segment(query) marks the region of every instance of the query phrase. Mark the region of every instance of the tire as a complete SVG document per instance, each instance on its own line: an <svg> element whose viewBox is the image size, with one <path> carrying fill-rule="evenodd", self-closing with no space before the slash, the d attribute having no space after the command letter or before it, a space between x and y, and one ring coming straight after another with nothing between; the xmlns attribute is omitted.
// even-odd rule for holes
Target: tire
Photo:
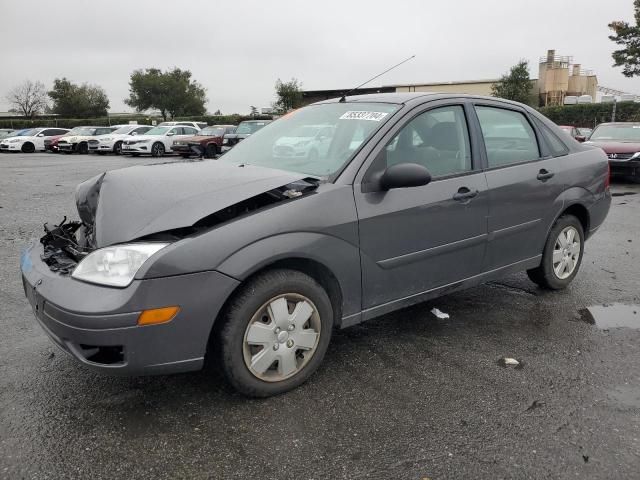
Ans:
<svg viewBox="0 0 640 480"><path fill-rule="evenodd" d="M78 144L76 149L77 153L82 154L87 154L88 152L88 144L84 142L82 142Z"/></svg>
<svg viewBox="0 0 640 480"><path fill-rule="evenodd" d="M541 287L552 290L558 290L566 288L577 275L582 261L584 250L584 231L581 223L574 215L562 215L556 222L552 228L546 241L540 266L527 271L529 278ZM566 242L567 233L573 231L573 240L564 246L561 241L563 237ZM577 245L576 240L580 241Z"/></svg>
<svg viewBox="0 0 640 480"><path fill-rule="evenodd" d="M252 279L235 294L220 320L222 324L213 338L215 342L212 348L217 350L224 375L233 387L243 394L252 397L267 397L283 393L301 385L316 371L323 359L330 341L333 325L333 311L330 299L326 292L314 279L299 271L283 269L268 271ZM297 324L291 314L294 308L300 308L302 320ZM250 330L260 337L253 341L249 340ZM287 310L271 307L283 304ZM276 322L279 318L283 328L279 329Z"/></svg>
<svg viewBox="0 0 640 480"><path fill-rule="evenodd" d="M119 141L115 143L113 149L113 153L116 155L121 155L122 153L122 141Z"/></svg>
<svg viewBox="0 0 640 480"><path fill-rule="evenodd" d="M35 146L33 143L29 142L25 142L22 146L21 148L21 152L24 153L34 153L35 151Z"/></svg>
<svg viewBox="0 0 640 480"><path fill-rule="evenodd" d="M165 148L163 144L159 142L157 142L152 145L151 150L151 155L154 157L160 157L164 156L165 152Z"/></svg>
<svg viewBox="0 0 640 480"><path fill-rule="evenodd" d="M214 144L208 144L206 148L204 153L204 157L210 159L215 158L215 156L218 152L217 146Z"/></svg>

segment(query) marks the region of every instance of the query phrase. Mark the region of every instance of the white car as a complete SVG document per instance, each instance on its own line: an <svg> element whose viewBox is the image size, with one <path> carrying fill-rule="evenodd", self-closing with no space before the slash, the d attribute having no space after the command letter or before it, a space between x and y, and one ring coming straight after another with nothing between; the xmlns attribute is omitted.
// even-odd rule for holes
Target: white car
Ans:
<svg viewBox="0 0 640 480"><path fill-rule="evenodd" d="M128 154L136 156L140 155L149 154L155 157L160 157L167 153L172 153L172 147L174 140L189 137L195 135L200 130L193 127L187 126L157 126L143 134L127 140L123 141L122 148L122 154Z"/></svg>
<svg viewBox="0 0 640 480"><path fill-rule="evenodd" d="M335 127L328 125L305 125L291 132L289 136L279 138L275 143L273 147L273 156L280 158L299 158L308 159L314 161L327 155L333 136Z"/></svg>
<svg viewBox="0 0 640 480"><path fill-rule="evenodd" d="M88 143L89 152L102 154L107 153L113 153L117 155L121 154L122 142L133 136L141 135L145 133L153 127L146 125L135 125L125 125L110 133L97 136L94 138L89 140Z"/></svg>
<svg viewBox="0 0 640 480"><path fill-rule="evenodd" d="M158 126L190 126L200 130L207 127L209 125L205 122L185 121L167 121L159 124Z"/></svg>
<svg viewBox="0 0 640 480"><path fill-rule="evenodd" d="M70 130L61 128L35 128L16 132L15 136L3 138L0 144L0 151L6 151L28 153L32 153L36 151L45 151L44 141L46 138L66 134Z"/></svg>
<svg viewBox="0 0 640 480"><path fill-rule="evenodd" d="M118 126L106 127L84 126L80 127L76 127L58 141L58 152L61 152L69 154L74 153L79 153L84 154L88 153L88 141L99 135L109 134L123 125L116 125Z"/></svg>

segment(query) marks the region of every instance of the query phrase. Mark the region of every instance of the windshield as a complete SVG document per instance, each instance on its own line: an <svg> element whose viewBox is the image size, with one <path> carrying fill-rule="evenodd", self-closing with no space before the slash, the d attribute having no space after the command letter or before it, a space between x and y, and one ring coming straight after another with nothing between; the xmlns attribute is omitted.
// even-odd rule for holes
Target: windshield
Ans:
<svg viewBox="0 0 640 480"><path fill-rule="evenodd" d="M41 129L26 129L28 130L23 130L16 133L15 134L14 136L33 136L37 134L37 132Z"/></svg>
<svg viewBox="0 0 640 480"><path fill-rule="evenodd" d="M242 164L249 164L302 173L320 177L328 177L340 170L351 158L360 145L367 141L392 115L401 106L392 104L372 103L332 103L311 106L300 109L284 116L240 143L223 156L222 160ZM317 132L313 137L307 136L309 132Z"/></svg>
<svg viewBox="0 0 640 480"><path fill-rule="evenodd" d="M595 141L610 141L633 142L640 142L640 124L631 124L627 125L604 125L596 127L588 140Z"/></svg>
<svg viewBox="0 0 640 480"><path fill-rule="evenodd" d="M209 127L199 131L197 134L199 136L222 136L224 133L224 128L220 127L214 128Z"/></svg>
<svg viewBox="0 0 640 480"><path fill-rule="evenodd" d="M239 134L252 134L259 130L263 127L270 122L241 122L238 127L234 133Z"/></svg>
<svg viewBox="0 0 640 480"><path fill-rule="evenodd" d="M142 135L163 135L172 127L168 126L160 126L153 128L148 131Z"/></svg>
<svg viewBox="0 0 640 480"><path fill-rule="evenodd" d="M95 132L95 128L81 127L75 127L66 135L82 135L91 136Z"/></svg>
<svg viewBox="0 0 640 480"><path fill-rule="evenodd" d="M118 128L118 129L113 131L112 133L115 134L127 134L133 130L134 129L139 127L139 125L129 125L131 126L126 126Z"/></svg>

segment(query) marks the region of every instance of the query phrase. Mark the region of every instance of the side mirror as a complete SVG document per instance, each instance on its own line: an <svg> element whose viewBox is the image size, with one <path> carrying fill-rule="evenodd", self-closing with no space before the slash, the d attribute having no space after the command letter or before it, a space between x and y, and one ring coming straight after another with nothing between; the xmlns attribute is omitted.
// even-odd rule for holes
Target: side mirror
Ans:
<svg viewBox="0 0 640 480"><path fill-rule="evenodd" d="M139 135L137 134L139 133L134 131L129 134L132 136L134 136Z"/></svg>
<svg viewBox="0 0 640 480"><path fill-rule="evenodd" d="M40 133L36 136L39 137L44 137L45 136L44 133Z"/></svg>
<svg viewBox="0 0 640 480"><path fill-rule="evenodd" d="M169 132L168 131L167 136L174 136L175 134L175 132Z"/></svg>
<svg viewBox="0 0 640 480"><path fill-rule="evenodd" d="M586 141L586 137L582 135L577 135L576 137L575 135L575 140L581 143Z"/></svg>
<svg viewBox="0 0 640 480"><path fill-rule="evenodd" d="M427 169L421 165L413 163L401 163L389 167L384 171L380 177L379 184L380 189L384 191L396 188L404 188L421 186L426 185L431 181L431 175Z"/></svg>

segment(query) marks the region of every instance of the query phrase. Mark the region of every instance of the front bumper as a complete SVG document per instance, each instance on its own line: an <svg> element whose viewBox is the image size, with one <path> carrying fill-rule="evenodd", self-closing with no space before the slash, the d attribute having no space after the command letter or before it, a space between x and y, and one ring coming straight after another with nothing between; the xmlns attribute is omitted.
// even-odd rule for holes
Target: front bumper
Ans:
<svg viewBox="0 0 640 480"><path fill-rule="evenodd" d="M57 148L58 146L58 151L63 152L75 152L76 148L76 144L70 143L58 143Z"/></svg>
<svg viewBox="0 0 640 480"><path fill-rule="evenodd" d="M611 171L611 176L635 176L640 177L640 160L631 160L623 161L609 160Z"/></svg>
<svg viewBox="0 0 640 480"><path fill-rule="evenodd" d="M151 154L151 147L152 143L145 143L141 144L135 144L129 145L123 143L121 153L124 154L134 154L132 153L141 154Z"/></svg>
<svg viewBox="0 0 640 480"><path fill-rule="evenodd" d="M202 367L212 326L223 304L239 282L221 273L214 271L134 281L126 288L111 288L86 283L52 272L41 259L43 248L40 243L35 243L22 254L21 269L25 294L41 327L56 345L79 361L92 369L113 374L130 375L160 374L196 370ZM180 307L179 313L169 323L147 326L137 326L139 312L148 309L175 305Z"/></svg>
<svg viewBox="0 0 640 480"><path fill-rule="evenodd" d="M88 144L88 148L90 152L112 152L114 147L114 142L109 142L105 143L101 142L97 143L93 143L89 142Z"/></svg>
<svg viewBox="0 0 640 480"><path fill-rule="evenodd" d="M0 143L0 151L21 151L22 145L22 143L10 143L6 142L8 143Z"/></svg>

